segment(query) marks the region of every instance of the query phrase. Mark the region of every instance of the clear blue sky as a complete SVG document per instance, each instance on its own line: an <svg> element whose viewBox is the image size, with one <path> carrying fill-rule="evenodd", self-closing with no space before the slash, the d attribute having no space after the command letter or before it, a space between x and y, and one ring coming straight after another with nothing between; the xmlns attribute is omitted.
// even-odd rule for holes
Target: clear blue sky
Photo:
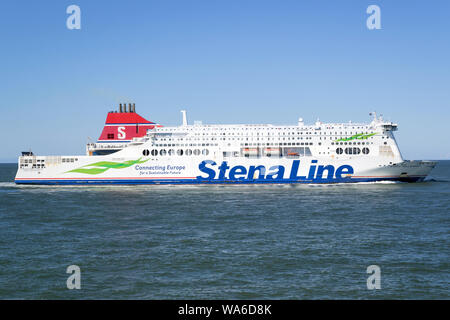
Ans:
<svg viewBox="0 0 450 320"><path fill-rule="evenodd" d="M3 0L0 7L0 34L1 40L0 63L0 123L3 134L0 156L0 162L15 162L19 152L31 148L37 154L83 154L87 137L98 138L108 110L115 109L119 102L134 102L138 112L150 120L166 125L175 125L181 122L180 109L187 108L189 121L201 120L205 123L258 123L295 124L300 116L310 123L318 118L325 122L369 121L368 112L375 110L399 124L397 138L404 156L410 159L450 159L450 1L356 1L215 0L151 1L101 1L71 0L37 1ZM66 8L73 3L81 7L81 30L67 30L66 25ZM366 9L371 3L381 7L381 30L368 30L366 26Z"/></svg>

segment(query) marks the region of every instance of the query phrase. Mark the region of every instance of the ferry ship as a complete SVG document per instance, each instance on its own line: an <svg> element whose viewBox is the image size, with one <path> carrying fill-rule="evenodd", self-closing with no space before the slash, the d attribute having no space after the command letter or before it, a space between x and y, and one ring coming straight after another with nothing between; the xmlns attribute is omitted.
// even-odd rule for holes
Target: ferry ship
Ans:
<svg viewBox="0 0 450 320"><path fill-rule="evenodd" d="M109 112L102 132L97 142L87 144L85 156L39 156L24 151L18 160L18 169L15 179L15 184L80 185L107 184L250 184L345 183L383 181L395 181L412 182L423 181L435 166L437 162L404 160L398 147L394 134L398 127L395 123L383 120L382 116L372 113L373 118L370 123L323 123L319 121L307 126L301 117L295 125L249 124L238 124L226 125L194 123L188 124L186 111L182 110L182 125L173 127L164 126L146 119L137 114L134 104L119 104L119 110Z"/></svg>

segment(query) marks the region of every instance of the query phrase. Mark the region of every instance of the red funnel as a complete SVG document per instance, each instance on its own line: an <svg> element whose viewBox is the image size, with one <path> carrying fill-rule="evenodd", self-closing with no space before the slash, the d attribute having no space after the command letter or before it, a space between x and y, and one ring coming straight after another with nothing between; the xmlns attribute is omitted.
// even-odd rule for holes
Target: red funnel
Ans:
<svg viewBox="0 0 450 320"><path fill-rule="evenodd" d="M134 112L110 112L107 116L104 128L97 142L129 142L135 137L141 137L145 135L148 129L152 129L156 126L161 128L161 126L153 122L147 120Z"/></svg>

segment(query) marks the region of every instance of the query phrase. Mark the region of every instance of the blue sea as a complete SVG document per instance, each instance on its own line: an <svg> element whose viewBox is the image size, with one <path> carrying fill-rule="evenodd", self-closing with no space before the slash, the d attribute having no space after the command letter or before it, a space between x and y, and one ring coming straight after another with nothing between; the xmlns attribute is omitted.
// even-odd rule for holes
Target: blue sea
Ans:
<svg viewBox="0 0 450 320"><path fill-rule="evenodd" d="M173 186L17 186L12 182L17 168L16 164L0 164L0 299L450 299L450 161L440 161L425 183L372 183L321 185ZM66 271L69 265L78 265L81 271L81 289L68 290L65 282L70 275ZM370 264L380 267L380 289L367 290L367 268Z"/></svg>

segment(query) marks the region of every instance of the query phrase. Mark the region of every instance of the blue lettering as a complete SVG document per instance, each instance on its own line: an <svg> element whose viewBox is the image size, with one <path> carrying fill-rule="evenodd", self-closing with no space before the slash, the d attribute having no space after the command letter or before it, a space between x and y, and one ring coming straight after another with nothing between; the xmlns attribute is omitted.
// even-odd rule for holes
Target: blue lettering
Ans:
<svg viewBox="0 0 450 320"><path fill-rule="evenodd" d="M270 167L269 172L266 177L266 167L262 165L256 166L253 165L249 167L248 172L245 166L239 165L230 168L226 161L223 161L217 169L211 168L216 166L216 162L209 160L204 160L199 165L199 170L207 175L207 177L197 176L196 178L200 180L211 180L216 179L217 172L219 173L217 179L222 180L284 180L285 167L280 165ZM334 176L337 180L346 178L354 173L353 167L349 165L343 165L336 169L333 165L316 165L319 160L312 160L309 170L308 177L298 175L300 164L300 160L293 160L289 180L294 181L308 180L312 181L317 180L333 180ZM226 177L228 169L230 169L227 179ZM172 167L171 169L178 169L178 167ZM141 170L143 167L139 167ZM326 171L326 176L324 176Z"/></svg>
<svg viewBox="0 0 450 320"><path fill-rule="evenodd" d="M336 179L340 179L344 178L342 176L343 174L347 174L351 175L354 174L354 170L352 166L348 165L341 165L336 171Z"/></svg>
<svg viewBox="0 0 450 320"><path fill-rule="evenodd" d="M221 180L222 180L226 177L225 176L226 171L230 168L227 164L228 163L224 161L218 168L220 170L218 179Z"/></svg>
<svg viewBox="0 0 450 320"><path fill-rule="evenodd" d="M304 180L307 178L304 176L297 176L298 170L300 164L300 160L294 160L292 166L290 175L290 179L293 180Z"/></svg>
<svg viewBox="0 0 450 320"><path fill-rule="evenodd" d="M208 177L205 178L201 176L197 176L196 178L200 180L207 180L214 179L216 174L216 173L213 169L206 167L207 164L211 164L213 166L217 165L215 164L217 163L211 160L204 160L206 161L202 161L199 165L199 170L203 172L204 173L208 174Z"/></svg>
<svg viewBox="0 0 450 320"><path fill-rule="evenodd" d="M284 177L284 172L285 170L284 166L283 166L277 165L279 166L273 166L268 169L271 170L275 170L277 171L271 172L266 176L266 180L282 180Z"/></svg>
<svg viewBox="0 0 450 320"><path fill-rule="evenodd" d="M314 178L316 167L315 165L311 165L310 168L308 176L308 180L313 180ZM312 160L311 162L312 164L316 164L317 162L317 160Z"/></svg>
<svg viewBox="0 0 450 320"><path fill-rule="evenodd" d="M318 166L316 178L320 180L323 179L323 175L325 170L327 171L327 179L329 180L333 179L335 169L334 166L330 165L325 166L321 165L319 166Z"/></svg>
<svg viewBox="0 0 450 320"><path fill-rule="evenodd" d="M247 172L246 168L243 166L236 166L232 168L229 173L229 179L234 180L245 180L245 177L240 177L242 178L235 177L238 175L245 175Z"/></svg>
<svg viewBox="0 0 450 320"><path fill-rule="evenodd" d="M260 179L264 180L265 178L265 173L266 169L265 166L259 165L261 166L254 167L256 166L250 166L248 174L248 179L251 180L255 179L254 176L255 176L255 172L258 171L259 173L258 178L256 179Z"/></svg>

